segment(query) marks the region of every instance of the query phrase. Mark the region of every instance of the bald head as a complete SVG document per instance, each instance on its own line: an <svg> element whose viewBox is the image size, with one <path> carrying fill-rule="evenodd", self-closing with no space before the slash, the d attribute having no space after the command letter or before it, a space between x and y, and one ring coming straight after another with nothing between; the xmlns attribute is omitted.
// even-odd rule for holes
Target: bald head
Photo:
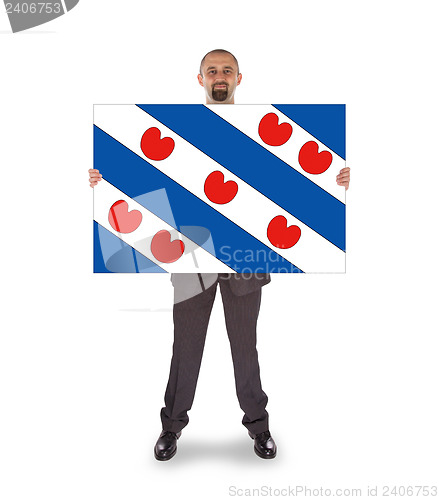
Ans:
<svg viewBox="0 0 439 500"><path fill-rule="evenodd" d="M234 104L234 95L236 87L241 83L242 76L239 72L238 63L234 55L227 51L222 49L217 49L211 51L205 55L201 62L198 78L200 85L204 87L206 98L206 104L214 104L216 103L229 104Z"/></svg>
<svg viewBox="0 0 439 500"><path fill-rule="evenodd" d="M238 62L236 58L233 54L226 50L222 49L214 49L206 54L201 61L199 73L203 76L203 65L206 59L209 55L224 55L226 54L232 57L236 65L237 69L237 73L239 74L239 66Z"/></svg>

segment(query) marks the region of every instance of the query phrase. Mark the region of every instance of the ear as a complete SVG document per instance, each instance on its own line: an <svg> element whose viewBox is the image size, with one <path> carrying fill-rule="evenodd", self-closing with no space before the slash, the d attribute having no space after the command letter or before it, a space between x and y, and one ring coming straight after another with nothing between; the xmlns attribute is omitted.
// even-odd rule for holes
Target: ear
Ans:
<svg viewBox="0 0 439 500"><path fill-rule="evenodd" d="M202 78L201 74L197 74L199 75L197 76L199 84L204 87L203 80L203 76Z"/></svg>
<svg viewBox="0 0 439 500"><path fill-rule="evenodd" d="M238 76L237 80L237 84L238 86L241 82L242 76L241 72Z"/></svg>

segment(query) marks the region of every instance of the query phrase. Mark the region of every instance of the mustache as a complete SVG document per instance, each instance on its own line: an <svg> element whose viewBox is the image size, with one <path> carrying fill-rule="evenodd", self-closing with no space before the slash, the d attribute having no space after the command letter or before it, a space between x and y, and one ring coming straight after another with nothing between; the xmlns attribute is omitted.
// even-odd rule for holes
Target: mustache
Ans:
<svg viewBox="0 0 439 500"><path fill-rule="evenodd" d="M228 87L228 83L226 82L218 82L214 84L213 87L214 88L219 85L220 85Z"/></svg>

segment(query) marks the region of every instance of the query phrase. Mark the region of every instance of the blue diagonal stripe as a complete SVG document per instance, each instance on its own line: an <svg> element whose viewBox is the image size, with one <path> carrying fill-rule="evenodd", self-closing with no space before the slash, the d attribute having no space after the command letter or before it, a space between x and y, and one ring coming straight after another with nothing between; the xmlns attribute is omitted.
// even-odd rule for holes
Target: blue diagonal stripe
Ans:
<svg viewBox="0 0 439 500"><path fill-rule="evenodd" d="M94 273L166 273L166 271L149 259L102 226L94 220Z"/></svg>
<svg viewBox="0 0 439 500"><path fill-rule="evenodd" d="M278 105L274 104L273 106L315 137L342 158L346 159L345 153L346 147L345 145L346 109L345 105L337 104L294 104Z"/></svg>
<svg viewBox="0 0 439 500"><path fill-rule="evenodd" d="M145 193L165 188L170 202L175 223L168 221L174 228L185 234L181 227L190 225L209 229L215 248L215 256L237 272L245 273L254 272L303 272L295 266L194 195L96 126L94 126L94 168L98 169L105 179L130 197L135 198ZM205 243L205 239L197 241L197 234L190 233L189 237L201 246ZM160 217L156 206L144 204L146 208ZM248 262L244 259L249 255L256 256L256 262ZM139 202L143 204L140 197ZM201 238L204 234L200 232Z"/></svg>
<svg viewBox="0 0 439 500"><path fill-rule="evenodd" d="M137 105L142 109L246 182L345 252L345 205L341 202L237 129L203 105Z"/></svg>

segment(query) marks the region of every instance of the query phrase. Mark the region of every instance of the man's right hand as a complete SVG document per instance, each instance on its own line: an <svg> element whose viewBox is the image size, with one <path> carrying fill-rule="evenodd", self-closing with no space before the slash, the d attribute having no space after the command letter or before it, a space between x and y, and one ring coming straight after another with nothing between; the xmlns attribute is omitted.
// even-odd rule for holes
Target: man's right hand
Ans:
<svg viewBox="0 0 439 500"><path fill-rule="evenodd" d="M102 179L102 176L97 169L89 169L89 176L90 186L93 187Z"/></svg>

